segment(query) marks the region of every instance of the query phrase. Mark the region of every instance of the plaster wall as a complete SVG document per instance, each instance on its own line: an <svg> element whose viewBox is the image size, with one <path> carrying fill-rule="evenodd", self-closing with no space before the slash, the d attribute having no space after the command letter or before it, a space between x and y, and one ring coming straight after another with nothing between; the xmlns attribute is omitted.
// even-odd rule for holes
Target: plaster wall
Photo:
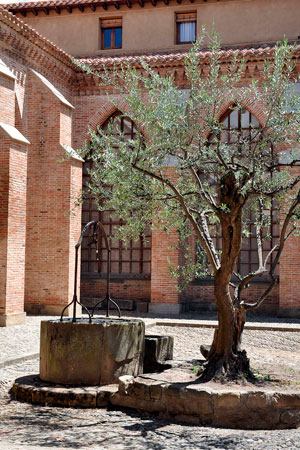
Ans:
<svg viewBox="0 0 300 450"><path fill-rule="evenodd" d="M35 16L29 11L25 18L20 14L16 15L29 24L42 34L66 51L75 56L82 56L104 54L122 54L128 52L146 52L170 49L171 50L186 48L186 45L175 45L175 13L182 11L197 11L197 30L199 34L203 25L210 29L213 23L221 36L223 45L253 44L278 41L285 35L292 40L296 40L300 34L299 16L300 12L300 4L298 0L230 0L201 2L197 0L192 4L186 0L179 5L173 1L167 6L162 2L155 7L147 3L142 9L139 5L135 5L130 9L124 5L118 10L113 6L108 7L107 11L99 7L93 13L87 6L82 13L76 7L71 14L64 8L59 15L52 9L48 15L41 11ZM123 49L101 51L100 32L100 18L123 17Z"/></svg>

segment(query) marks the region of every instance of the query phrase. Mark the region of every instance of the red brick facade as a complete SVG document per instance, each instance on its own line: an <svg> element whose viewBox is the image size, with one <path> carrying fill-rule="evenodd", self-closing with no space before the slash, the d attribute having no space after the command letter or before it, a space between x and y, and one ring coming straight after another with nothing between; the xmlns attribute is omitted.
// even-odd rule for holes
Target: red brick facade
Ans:
<svg viewBox="0 0 300 450"><path fill-rule="evenodd" d="M80 234L81 226L80 208L74 206L74 199L79 195L82 183L82 161L72 157L62 162L58 162L64 155L63 144L78 149L88 137L88 130L102 125L116 109L107 99L106 94L98 85L97 79L81 72L71 61L68 55L6 11L0 9L0 57L6 65L0 74L0 136L1 140L0 163L0 247L1 254L0 275L0 326L23 322L25 313L59 314L72 298L74 267L74 246ZM178 240L176 232L169 234L153 230L152 235L151 268L151 278L112 279L111 297L131 302L131 308L158 313L179 313L183 310L200 311L214 309L213 288L209 281L192 282L183 293L178 293L176 280L170 278L167 256L175 266L181 261L180 250L170 249ZM259 311L291 316L300 316L300 293L299 288L300 238L293 238L288 242L280 263L280 282ZM148 56L148 62L162 74L166 72L173 74L176 84L182 88L186 87L183 69L184 55ZM90 305L105 295L105 280L97 275L83 277L81 281L81 298ZM254 75L258 76L263 66L264 56L272 54L272 49L256 51L241 51L241 56L248 57L244 77L245 83ZM248 300L256 298L263 288L263 283L256 283L247 292ZM252 105L244 105L263 123L262 105ZM224 68L231 54L224 52ZM229 104L224 104L220 117L228 108ZM9 133L1 123L13 127ZM206 68L203 58L203 74Z"/></svg>

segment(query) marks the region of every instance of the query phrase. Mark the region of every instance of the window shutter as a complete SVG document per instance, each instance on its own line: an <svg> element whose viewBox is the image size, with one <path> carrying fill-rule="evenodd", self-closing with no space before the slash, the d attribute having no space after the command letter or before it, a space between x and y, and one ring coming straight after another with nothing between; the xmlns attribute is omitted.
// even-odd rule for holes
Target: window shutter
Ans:
<svg viewBox="0 0 300 450"><path fill-rule="evenodd" d="M197 13L195 12L190 12L186 13L177 13L176 16L176 22L180 23L185 22L195 22L197 19Z"/></svg>
<svg viewBox="0 0 300 450"><path fill-rule="evenodd" d="M101 19L101 27L102 29L107 28L111 28L122 27L122 18L112 18L108 19Z"/></svg>

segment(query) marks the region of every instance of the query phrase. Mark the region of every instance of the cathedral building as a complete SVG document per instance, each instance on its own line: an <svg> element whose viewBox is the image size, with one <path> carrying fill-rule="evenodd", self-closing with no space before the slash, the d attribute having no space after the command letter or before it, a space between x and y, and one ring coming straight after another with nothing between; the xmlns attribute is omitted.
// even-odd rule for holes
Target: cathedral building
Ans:
<svg viewBox="0 0 300 450"><path fill-rule="evenodd" d="M86 74L74 62L71 56L99 70L127 63L140 67L140 56L161 75L172 74L179 89L188 89L184 71L184 57L204 25L209 30L214 25L222 40L221 61L225 71L235 51L245 62L243 80L246 86L253 77L260 78L266 58L272 58L276 42L285 36L294 44L300 39L300 3L296 0L157 0L41 0L2 5L0 11L0 244L0 326L23 323L26 313L58 315L72 299L74 278L75 246L83 226L90 220L101 220L111 237L117 224L106 212L98 212L92 201L85 201L81 208L73 205L88 177L89 161L83 161L76 152L89 138L89 131L106 126L111 117L120 114L95 76ZM129 243L128 247L116 239L112 239L111 294L123 309L160 314L179 314L184 311L205 311L215 309L212 279L196 279L182 292L178 292L176 279L170 278L167 257L177 266L182 261L180 250L169 249L178 239L176 232L169 234L156 230L147 232L147 239ZM261 308L260 312L276 314L283 317L300 317L300 238L291 238L281 258L278 274L279 282ZM100 261L96 257L96 250L85 239L81 253L80 299L86 305L94 305L105 293L107 255L104 247L99 249ZM255 244L249 239L242 251L238 266L241 273L254 269L257 260ZM263 116L261 105L245 105L244 127L261 123ZM260 278L247 291L248 299L256 298L265 288L267 282ZM129 138L136 132L135 123L120 116L120 125ZM229 126L236 119L225 103L219 117ZM203 77L208 72L208 54L204 49L201 55ZM273 238L278 237L277 211L272 211ZM300 48L296 47L295 57L296 71L300 71ZM126 111L125 99L119 98L120 106ZM66 152L71 156L64 160Z"/></svg>

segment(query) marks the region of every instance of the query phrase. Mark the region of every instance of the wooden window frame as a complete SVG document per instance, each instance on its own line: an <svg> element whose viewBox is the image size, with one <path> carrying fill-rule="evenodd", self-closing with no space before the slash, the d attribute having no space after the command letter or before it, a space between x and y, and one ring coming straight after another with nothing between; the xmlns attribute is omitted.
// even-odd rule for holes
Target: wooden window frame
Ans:
<svg viewBox="0 0 300 450"><path fill-rule="evenodd" d="M197 12L195 11L186 11L184 12L177 12L175 17L176 19L176 45L180 45L189 44L195 42L197 35ZM180 41L180 24L185 22L194 23L195 23L195 35L194 40L190 41Z"/></svg>
<svg viewBox="0 0 300 450"><path fill-rule="evenodd" d="M122 22L122 18L118 17L117 18L101 19L100 20L100 34L101 38L100 41L100 46L101 50L121 49L123 44L123 37ZM105 47L104 44L104 34L107 29L111 29L111 46L109 47ZM115 29L117 28L121 28L121 46L116 46L115 43Z"/></svg>

